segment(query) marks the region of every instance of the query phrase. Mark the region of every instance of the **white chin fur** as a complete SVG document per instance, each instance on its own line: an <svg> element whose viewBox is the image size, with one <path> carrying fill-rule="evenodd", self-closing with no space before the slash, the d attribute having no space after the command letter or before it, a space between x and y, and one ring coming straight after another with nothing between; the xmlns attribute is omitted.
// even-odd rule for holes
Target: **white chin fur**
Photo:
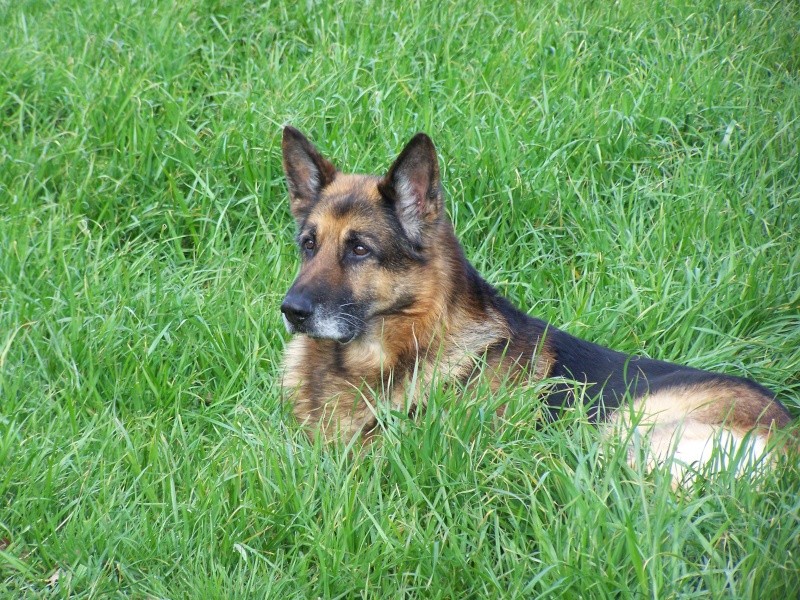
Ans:
<svg viewBox="0 0 800 600"><path fill-rule="evenodd" d="M347 332L343 328L339 320L334 317L317 319L312 328L315 337L326 339L340 340L348 336Z"/></svg>
<svg viewBox="0 0 800 600"><path fill-rule="evenodd" d="M324 317L322 318L315 318L309 325L303 333L312 338L321 339L328 339L343 342L352 340L352 334L345 329L339 319L335 317ZM282 315L284 324L288 333L293 335L299 332L290 322L285 315Z"/></svg>

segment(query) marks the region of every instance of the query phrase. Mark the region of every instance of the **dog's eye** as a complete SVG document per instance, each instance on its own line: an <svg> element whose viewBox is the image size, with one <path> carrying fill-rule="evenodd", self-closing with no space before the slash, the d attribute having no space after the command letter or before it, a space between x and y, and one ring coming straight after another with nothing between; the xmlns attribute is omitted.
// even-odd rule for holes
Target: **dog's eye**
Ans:
<svg viewBox="0 0 800 600"><path fill-rule="evenodd" d="M314 240L310 239L306 240L302 244L303 249L310 252L314 250L316 245Z"/></svg>
<svg viewBox="0 0 800 600"><path fill-rule="evenodd" d="M352 249L353 254L359 257L367 256L370 252L369 249L364 246L365 245L357 244Z"/></svg>

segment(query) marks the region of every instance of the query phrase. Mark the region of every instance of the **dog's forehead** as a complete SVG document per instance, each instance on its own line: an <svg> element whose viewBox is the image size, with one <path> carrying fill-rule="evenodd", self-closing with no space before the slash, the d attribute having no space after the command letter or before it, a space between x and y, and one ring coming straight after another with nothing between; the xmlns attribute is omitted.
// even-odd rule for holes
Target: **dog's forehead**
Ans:
<svg viewBox="0 0 800 600"><path fill-rule="evenodd" d="M321 195L321 203L330 205L334 208L346 209L349 205L361 202L376 206L380 200L380 194L378 190L378 185L380 178L374 176L339 173L331 184L323 189Z"/></svg>
<svg viewBox="0 0 800 600"><path fill-rule="evenodd" d="M368 228L375 225L377 220L381 220L383 212L380 208L381 196L378 190L378 183L381 178L364 175L337 174L336 179L322 191L320 200L310 214L308 222L313 224L320 233L325 232L331 233L345 229L360 228Z"/></svg>
<svg viewBox="0 0 800 600"><path fill-rule="evenodd" d="M362 196L366 199L374 202L378 200L380 196L377 187L381 179L380 177L370 175L358 174L337 173L333 181L322 190L322 199L333 199L356 195Z"/></svg>

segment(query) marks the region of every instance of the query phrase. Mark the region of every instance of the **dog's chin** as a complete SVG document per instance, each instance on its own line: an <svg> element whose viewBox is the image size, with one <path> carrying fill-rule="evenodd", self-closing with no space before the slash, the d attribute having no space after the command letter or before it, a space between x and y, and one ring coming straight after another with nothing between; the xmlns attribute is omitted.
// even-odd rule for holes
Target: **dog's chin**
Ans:
<svg viewBox="0 0 800 600"><path fill-rule="evenodd" d="M357 338L362 333L359 331L337 331L325 330L321 331L315 327L307 328L301 326L293 325L284 315L283 323L286 327L286 331L291 335L303 335L312 339L321 341L326 340L332 342L336 342L340 344L348 344Z"/></svg>
<svg viewBox="0 0 800 600"><path fill-rule="evenodd" d="M347 333L343 335L334 336L328 335L321 335L314 332L303 332L303 334L310 338L322 341L322 340L333 341L342 344L347 344L355 340L358 336L358 332Z"/></svg>

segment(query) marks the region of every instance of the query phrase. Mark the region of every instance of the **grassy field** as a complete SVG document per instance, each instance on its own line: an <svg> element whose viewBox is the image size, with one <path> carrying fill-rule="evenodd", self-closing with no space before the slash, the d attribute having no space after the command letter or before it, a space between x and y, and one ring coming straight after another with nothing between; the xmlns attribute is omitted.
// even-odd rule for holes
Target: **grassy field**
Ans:
<svg viewBox="0 0 800 600"><path fill-rule="evenodd" d="M604 448L579 411L554 425L540 425L535 399L513 396L504 423L492 417L492 407L509 399L440 391L423 418L387 417L383 442L357 461L344 449L313 446L297 429L281 401L277 376L286 335L277 309L299 263L280 165L280 126L292 122L345 170L381 172L415 131L426 130L438 145L449 210L469 256L486 277L519 305L576 335L619 349L757 379L778 392L793 414L800 415L800 9L796 2L627 0L492 3L487 0L329 2L9 0L0 1L0 470L0 598L146 598L459 598L794 597L800 587L800 472L795 455L756 484L723 474L676 495L662 472L642 473L626 467L617 448Z"/></svg>

